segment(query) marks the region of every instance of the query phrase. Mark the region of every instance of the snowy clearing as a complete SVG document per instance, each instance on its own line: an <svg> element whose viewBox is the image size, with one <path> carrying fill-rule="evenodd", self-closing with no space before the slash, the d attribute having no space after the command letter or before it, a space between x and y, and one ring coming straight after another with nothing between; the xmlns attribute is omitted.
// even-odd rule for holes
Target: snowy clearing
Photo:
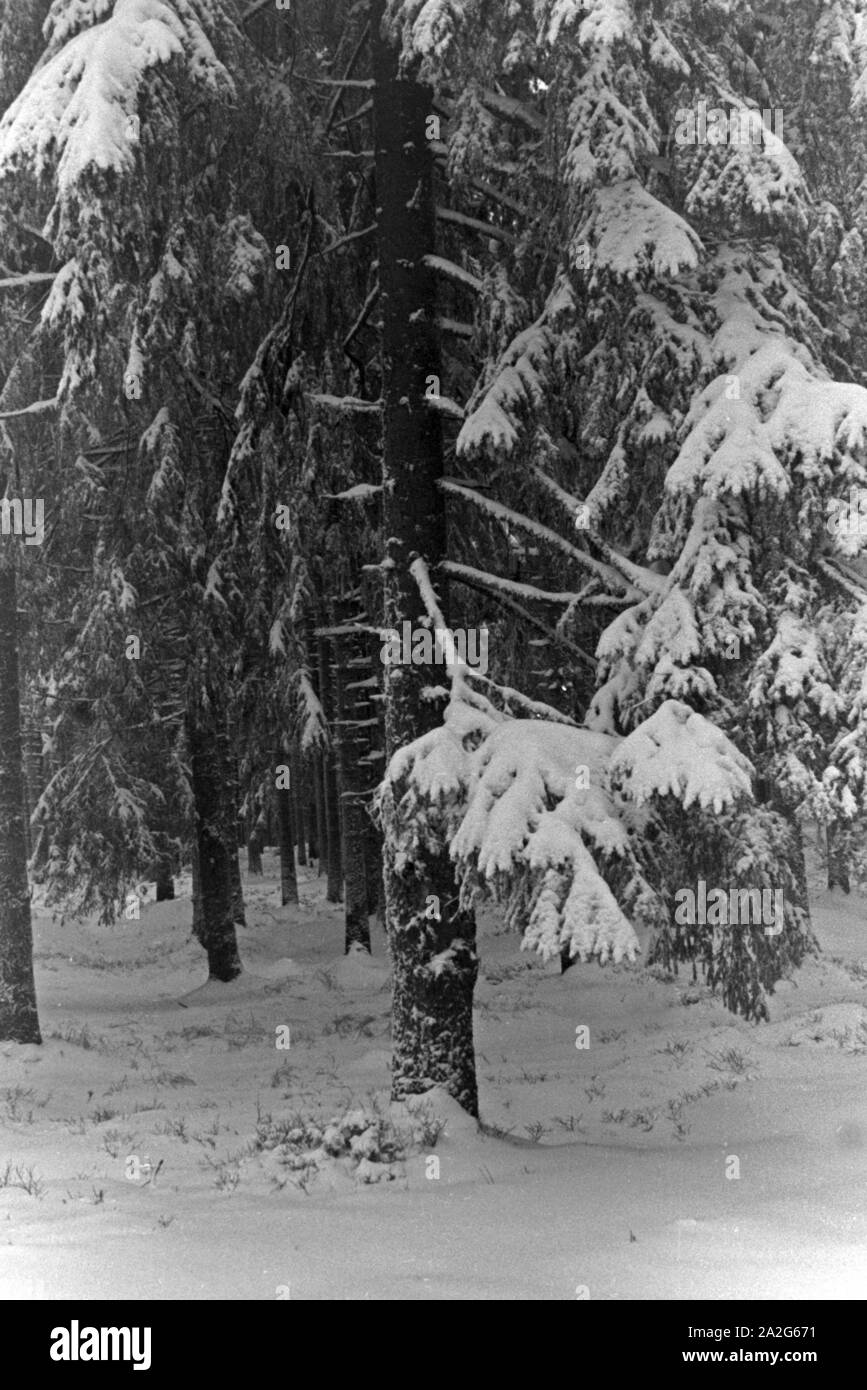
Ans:
<svg viewBox="0 0 867 1390"><path fill-rule="evenodd" d="M246 973L233 985L205 984L202 952L189 937L191 898L143 906L141 920L108 928L36 917L37 971L45 1046L0 1048L0 1297L43 1299L574 1299L585 1286L591 1299L858 1298L867 1282L867 1096L867 961L863 900L814 893L814 915L825 952L777 990L770 1025L752 1026L730 1014L685 972L672 984L641 967L580 965L561 978L483 918L476 1026L483 1132L446 1096L431 1103L446 1128L395 1166L390 1180L360 1181L355 1159L326 1160L316 1170L291 1170L275 1148L256 1149L256 1137L291 1117L324 1122L358 1108L388 1114L390 986L382 934L375 933L373 959L342 956L342 910L323 903L324 879L304 878L299 909L279 907L277 855L265 852L265 878L245 880L249 927L241 942ZM575 1047L580 1027L589 1027L589 1049ZM279 1028L287 1026L290 1047L278 1049ZM741 1177L725 1177L735 1157Z"/></svg>

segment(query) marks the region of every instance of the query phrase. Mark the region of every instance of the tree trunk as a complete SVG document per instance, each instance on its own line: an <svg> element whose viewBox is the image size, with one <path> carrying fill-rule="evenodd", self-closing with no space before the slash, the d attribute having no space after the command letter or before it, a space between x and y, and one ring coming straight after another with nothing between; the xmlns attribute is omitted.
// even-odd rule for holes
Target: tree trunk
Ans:
<svg viewBox="0 0 867 1390"><path fill-rule="evenodd" d="M15 556L0 556L0 1041L41 1044L33 969L33 950L29 887L27 878L22 735L20 713L19 658Z"/></svg>
<svg viewBox="0 0 867 1390"><path fill-rule="evenodd" d="M306 866L308 861L307 855L306 832L304 810L305 798L303 762L298 750L297 744L293 743L290 753L291 779L291 794L293 801L293 824L297 849L297 862L299 867Z"/></svg>
<svg viewBox="0 0 867 1390"><path fill-rule="evenodd" d="M340 809L334 761L334 751L332 747L323 750L323 790L326 831L327 859L327 878L326 901L336 903L342 901L343 876ZM329 667L327 648L324 638L317 638L318 654L320 697L329 725L333 730L333 703L330 692Z"/></svg>
<svg viewBox="0 0 867 1390"><path fill-rule="evenodd" d="M850 879L845 854L839 840L837 823L829 822L827 826L827 866L828 888L841 887L846 894L850 893Z"/></svg>
<svg viewBox="0 0 867 1390"><path fill-rule="evenodd" d="M192 890L193 908L192 934L198 942L203 940L204 922L202 906L201 877L199 864L198 839L194 829L191 852Z"/></svg>
<svg viewBox="0 0 867 1390"><path fill-rule="evenodd" d="M248 874L261 877L263 873L262 853L264 845L264 826L254 810L248 816L248 835L246 845Z"/></svg>
<svg viewBox="0 0 867 1390"><path fill-rule="evenodd" d="M336 659L334 665L335 746L337 765L337 778L341 809L344 881L345 954L356 944L370 953L370 935L367 908L367 880L365 854L364 808L360 797L364 789L359 760L363 749L360 745L353 692L347 690L344 672L351 667L351 643L345 635L334 639ZM343 626L349 615L349 603L339 599L334 606L337 626Z"/></svg>
<svg viewBox="0 0 867 1390"><path fill-rule="evenodd" d="M317 877L322 876L327 858L327 836L325 806L324 779L324 757L322 751L318 751L313 755L312 768L314 789L317 845Z"/></svg>
<svg viewBox="0 0 867 1390"><path fill-rule="evenodd" d="M383 874L383 837L380 829L370 815L366 816L365 833L365 855L368 899L367 908L369 914L375 914L380 924L384 926L385 916L385 908Z"/></svg>
<svg viewBox="0 0 867 1390"><path fill-rule="evenodd" d="M223 731L216 731L205 710L213 708L213 699L207 699L188 712L187 730L190 754L197 840L201 909L200 921L193 926L207 954L210 979L229 982L241 973L236 934L236 898L232 865L237 868L236 832L233 822L230 835L226 791L227 763Z"/></svg>
<svg viewBox="0 0 867 1390"><path fill-rule="evenodd" d="M237 761L233 752L228 720L224 718L221 724L218 746L218 754L223 771L221 796L225 843L230 850L229 865L231 892L231 908L235 927L246 928L245 911L238 852L240 846L239 825L239 785Z"/></svg>
<svg viewBox="0 0 867 1390"><path fill-rule="evenodd" d="M175 899L175 889L171 861L167 856L158 861L155 872L156 901L160 902Z"/></svg>
<svg viewBox="0 0 867 1390"><path fill-rule="evenodd" d="M415 627L425 612L409 567L417 556L425 559L432 574L447 551L444 500L436 483L444 471L439 414L427 406L425 397L430 378L441 379L435 285L423 258L435 251L435 208L432 155L425 125L432 108L432 92L422 84L398 79L397 52L381 35L385 0L370 0L374 78L373 101L383 373L384 588L384 626L401 631L406 619ZM383 800L386 925L394 967L392 1098L401 1100L440 1084L472 1114L478 1114L472 1015L474 986L478 970L474 915L457 910L454 872L445 843L421 851L409 863L402 844L401 799L408 786L399 778ZM425 686L441 683L442 669L397 665L387 668L385 686L387 757L440 722L441 712L422 696ZM442 612L447 617L446 595L440 592Z"/></svg>
<svg viewBox="0 0 867 1390"><path fill-rule="evenodd" d="M298 904L298 890L294 851L294 837L292 821L292 798L289 788L276 788L276 794L281 876L281 905Z"/></svg>

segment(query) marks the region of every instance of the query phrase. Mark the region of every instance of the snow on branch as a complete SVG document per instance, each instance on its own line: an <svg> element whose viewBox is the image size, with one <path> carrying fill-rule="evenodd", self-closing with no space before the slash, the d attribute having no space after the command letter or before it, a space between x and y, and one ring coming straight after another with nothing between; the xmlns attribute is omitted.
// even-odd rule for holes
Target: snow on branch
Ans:
<svg viewBox="0 0 867 1390"><path fill-rule="evenodd" d="M509 454L517 444L521 430L520 414L542 406L553 375L553 360L558 337L557 327L562 319L574 313L576 305L566 276L560 276L541 313L534 323L519 333L504 351L487 378L476 390L467 408L467 418L459 435L456 448L458 455L467 455L478 449L488 449Z"/></svg>
<svg viewBox="0 0 867 1390"><path fill-rule="evenodd" d="M60 201L70 200L88 168L127 174L135 167L138 132L135 119L141 91L149 71L180 59L191 79L216 95L231 96L234 92L233 81L214 51L196 8L188 4L168 4L161 0L117 0L109 16L74 35L34 73L0 122L0 178L24 164L41 177L55 165Z"/></svg>
<svg viewBox="0 0 867 1390"><path fill-rule="evenodd" d="M55 398L33 402L24 407L17 409L0 413L0 420L3 420L44 413L58 408L60 402Z"/></svg>
<svg viewBox="0 0 867 1390"><path fill-rule="evenodd" d="M475 293L482 293L484 286L481 280L455 263L445 258L430 254L423 257L423 262L426 267L450 279Z"/></svg>
<svg viewBox="0 0 867 1390"><path fill-rule="evenodd" d="M656 796L674 795L686 809L695 804L718 814L741 798L752 798L752 764L719 729L680 701L668 700L621 743L611 762L612 778L639 806Z"/></svg>
<svg viewBox="0 0 867 1390"><path fill-rule="evenodd" d="M446 561L439 568L458 579L465 579L469 582L476 583L490 591L500 591L505 594L526 600L566 606L577 601L580 596L575 592L560 592L546 591L529 584L521 583L453 561Z"/></svg>
<svg viewBox="0 0 867 1390"><path fill-rule="evenodd" d="M638 937L599 867L630 857L628 833L620 812L604 786L604 772L616 741L605 735L537 720L510 720L496 727L470 758L468 799L461 823L453 839L451 853L472 882L476 877L510 903L510 921L530 901L529 916L525 918L522 948L536 950L545 960L556 956L566 946L571 957L634 961L640 948Z"/></svg>
<svg viewBox="0 0 867 1390"><path fill-rule="evenodd" d="M337 411L349 413L377 413L382 411L382 400L373 401L347 396L339 397L326 393L310 393L309 398L313 403Z"/></svg>
<svg viewBox="0 0 867 1390"><path fill-rule="evenodd" d="M472 230L503 242L508 245L514 247L517 243L517 238L511 233L496 224L475 218L451 208L436 206L436 216L440 221Z"/></svg>
<svg viewBox="0 0 867 1390"><path fill-rule="evenodd" d="M447 417L463 421L465 417L465 411L459 404L449 397L437 396L425 396L425 403L428 407Z"/></svg>
<svg viewBox="0 0 867 1390"><path fill-rule="evenodd" d="M40 283L49 283L54 281L56 277L56 272L29 272L0 279L0 289L8 289L27 288Z"/></svg>
<svg viewBox="0 0 867 1390"><path fill-rule="evenodd" d="M634 602L642 597L641 592L637 590L613 567L596 560L588 554L572 545L556 532L490 498L444 479L439 479L439 486L449 494L466 498L492 516L530 534L566 554L582 567L591 571L615 590L625 592Z"/></svg>

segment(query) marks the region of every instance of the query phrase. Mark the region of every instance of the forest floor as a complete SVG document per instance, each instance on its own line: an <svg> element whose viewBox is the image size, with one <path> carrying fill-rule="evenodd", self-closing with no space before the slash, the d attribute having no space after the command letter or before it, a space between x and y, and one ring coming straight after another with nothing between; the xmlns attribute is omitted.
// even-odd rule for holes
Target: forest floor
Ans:
<svg viewBox="0 0 867 1390"><path fill-rule="evenodd" d="M430 1104L446 1127L387 1168L348 1156L293 1169L285 1160L305 1125L361 1109L388 1119L389 982L384 940L375 933L373 959L342 956L342 909L324 903L324 881L302 871L300 907L280 908L276 856L267 851L264 877L246 881L248 928L241 940L246 973L229 987L204 983L203 953L191 939L189 883L174 903L145 903L140 920L108 928L36 915L36 967L44 1046L0 1046L0 1296L8 1298L213 1299L719 1299L864 1297L867 1289L867 905L858 895L814 893L814 925L824 950L772 999L772 1023L756 1026L736 1019L686 972L672 983L644 967L578 965L565 975L518 951L517 940L483 921L476 1021L482 1131L441 1093ZM580 1027L589 1027L589 1048L575 1047Z"/></svg>

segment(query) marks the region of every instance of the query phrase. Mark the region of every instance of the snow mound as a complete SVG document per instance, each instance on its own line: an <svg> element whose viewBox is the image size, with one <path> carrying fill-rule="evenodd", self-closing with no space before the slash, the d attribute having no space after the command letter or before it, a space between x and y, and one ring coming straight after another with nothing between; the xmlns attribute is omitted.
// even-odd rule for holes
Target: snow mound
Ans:
<svg viewBox="0 0 867 1390"><path fill-rule="evenodd" d="M420 1114L443 1124L443 1137L452 1139L465 1135L476 1136L479 1132L479 1123L442 1087L435 1087L419 1095L409 1097L405 1102L393 1102L390 1108L391 1117L397 1125L403 1120L417 1119Z"/></svg>

